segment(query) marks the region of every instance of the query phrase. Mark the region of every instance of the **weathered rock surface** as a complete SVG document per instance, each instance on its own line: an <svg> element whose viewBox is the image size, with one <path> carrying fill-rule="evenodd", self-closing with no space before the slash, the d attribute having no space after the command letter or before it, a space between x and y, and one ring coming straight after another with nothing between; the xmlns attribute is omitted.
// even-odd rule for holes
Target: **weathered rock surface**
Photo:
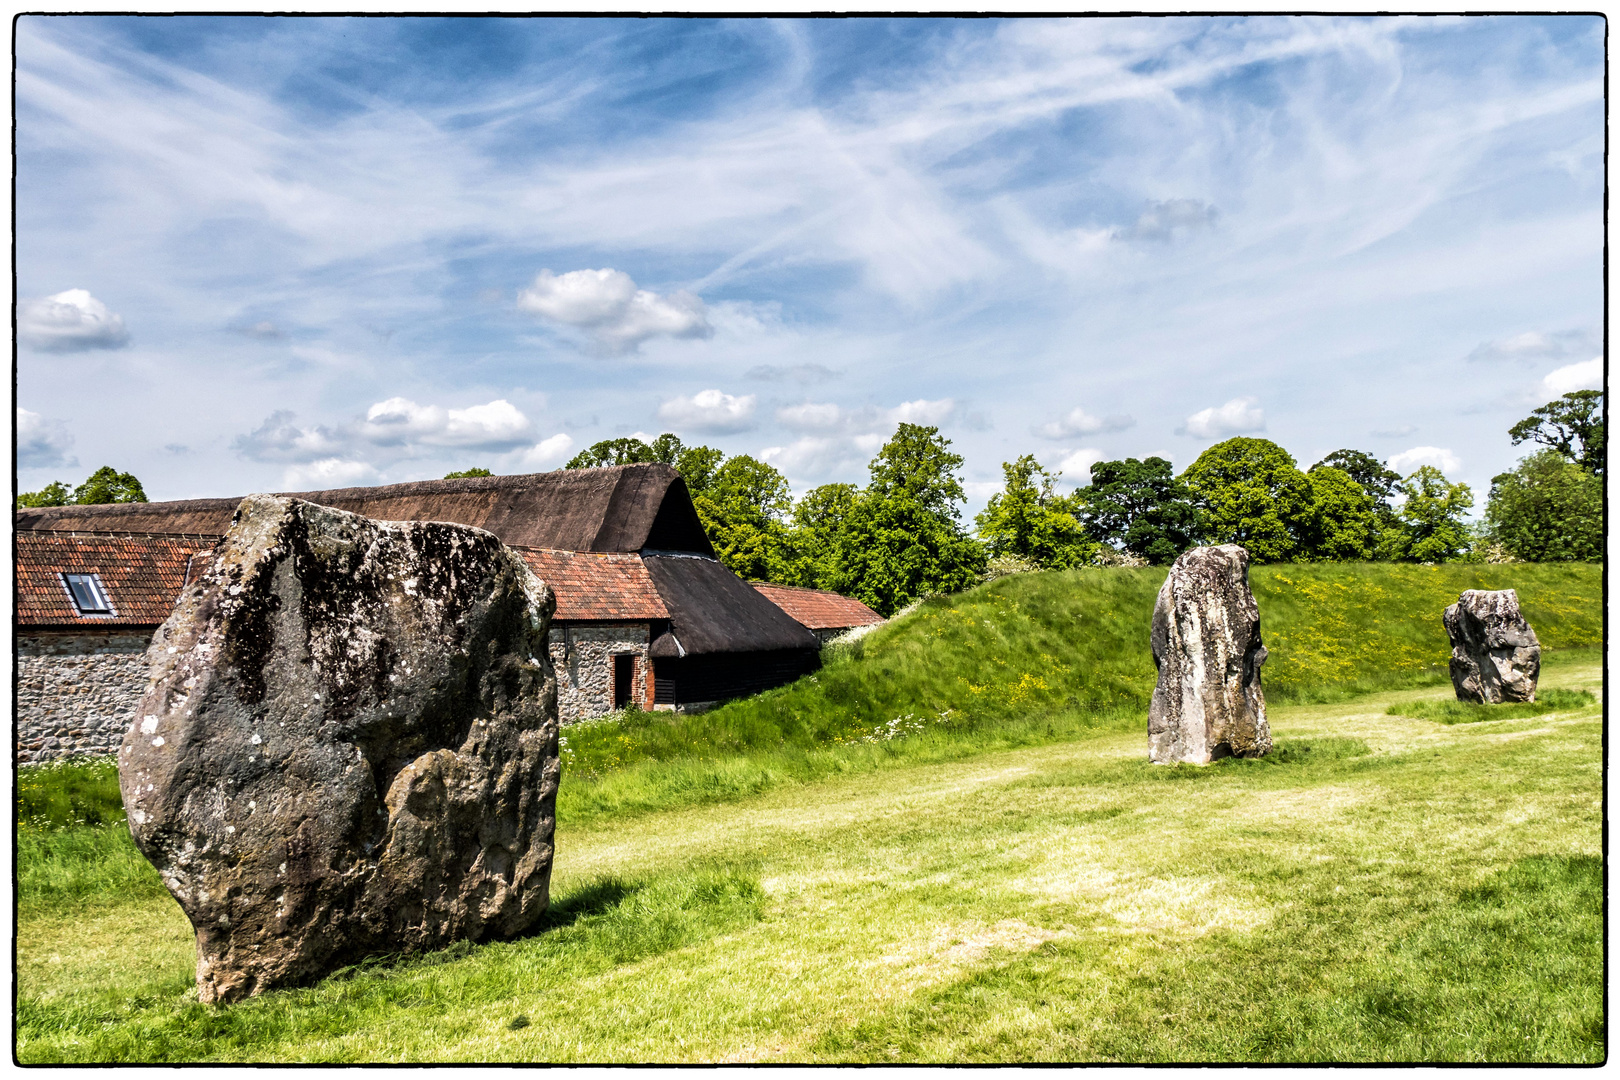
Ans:
<svg viewBox="0 0 1620 1080"><path fill-rule="evenodd" d="M1226 756L1258 757L1272 749L1259 670L1268 654L1261 641L1259 612L1247 580L1248 552L1239 545L1192 548L1177 559L1158 595L1152 619L1151 644L1159 674L1149 711L1150 759L1155 763L1204 763Z"/></svg>
<svg viewBox="0 0 1620 1080"><path fill-rule="evenodd" d="M436 948L452 941L516 935L547 909L559 765L555 681L544 645L554 597L514 552L484 530L453 524L380 522L303 501L260 495L243 500L228 534L151 643L151 682L120 752L120 781L131 832L197 929L199 998L221 1002L309 979L366 955Z"/></svg>
<svg viewBox="0 0 1620 1080"><path fill-rule="evenodd" d="M1520 611L1515 589L1495 591L1467 590L1461 593L1458 602L1444 610L1443 621L1451 643L1450 673L1458 700L1477 703L1534 702L1539 673L1540 647L1536 635Z"/></svg>

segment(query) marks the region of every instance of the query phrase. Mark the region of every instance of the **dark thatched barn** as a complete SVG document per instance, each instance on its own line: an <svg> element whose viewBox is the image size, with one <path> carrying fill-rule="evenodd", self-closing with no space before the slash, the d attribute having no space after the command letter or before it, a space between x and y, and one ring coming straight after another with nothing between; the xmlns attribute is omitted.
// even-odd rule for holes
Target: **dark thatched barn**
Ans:
<svg viewBox="0 0 1620 1080"><path fill-rule="evenodd" d="M457 479L286 494L382 520L444 520L485 528L519 551L558 596L550 652L559 677L559 705L565 722L588 718L634 702L644 708L688 709L780 685L816 668L820 641L814 632L717 561L680 475L671 466L650 464L521 475ZM60 717L52 730L25 730L30 710L73 716L72 695L84 693L86 658L120 655L127 669L180 593L191 553L205 552L228 528L239 498L21 509L16 512L19 679L19 760L30 760L94 748L101 736ZM114 699L96 723L111 727L119 706ZM132 711L141 687L124 688ZM107 699L108 685L93 691Z"/></svg>

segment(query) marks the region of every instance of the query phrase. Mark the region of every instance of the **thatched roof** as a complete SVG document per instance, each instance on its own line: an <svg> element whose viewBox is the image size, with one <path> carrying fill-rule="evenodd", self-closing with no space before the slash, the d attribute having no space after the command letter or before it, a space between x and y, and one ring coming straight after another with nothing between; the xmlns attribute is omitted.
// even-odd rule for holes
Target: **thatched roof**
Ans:
<svg viewBox="0 0 1620 1080"><path fill-rule="evenodd" d="M631 552L648 549L714 554L677 470L666 464L645 464L544 473L441 480L317 491L280 493L380 520L446 521L484 528L514 547L597 552ZM18 509L15 518L17 531L53 531L224 535L241 498L223 498L161 502Z"/></svg>
<svg viewBox="0 0 1620 1080"><path fill-rule="evenodd" d="M647 571L672 617L672 630L652 643L653 657L759 652L790 649L817 649L820 643L814 634L716 560L708 558L644 555Z"/></svg>

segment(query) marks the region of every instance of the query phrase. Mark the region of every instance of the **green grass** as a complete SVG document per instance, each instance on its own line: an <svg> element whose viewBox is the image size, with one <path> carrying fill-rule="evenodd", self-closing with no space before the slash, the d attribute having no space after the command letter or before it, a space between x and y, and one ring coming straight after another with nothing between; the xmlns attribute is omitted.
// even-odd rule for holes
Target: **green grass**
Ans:
<svg viewBox="0 0 1620 1080"><path fill-rule="evenodd" d="M1541 699L1558 707L1489 724L1439 724L1415 717L1452 696L1434 602L1471 579L1385 578L1384 611L1336 632L1343 648L1419 642L1432 659L1386 676L1405 688L1353 695L1382 674L1352 673L1324 690L1273 688L1286 642L1321 637L1341 568L1257 568L1268 645L1273 753L1203 768L1147 764L1140 699L1130 699L1155 573L1028 575L927 605L800 684L702 716L634 715L569 731L572 747L628 740L630 760L564 769L551 913L522 939L373 959L315 983L216 1009L196 1002L191 927L128 838L109 762L19 770L15 1052L20 1062L195 1061L593 1061L597 1062L1394 1061L1596 1062L1604 1059L1602 879L1602 655L1588 640L1602 613L1596 583L1562 568L1505 567L1545 646ZM886 728L956 676L984 687L968 716ZM1054 646L1065 650L1042 703L1007 703L1029 666Z"/></svg>
<svg viewBox="0 0 1620 1080"><path fill-rule="evenodd" d="M1089 568L1011 576L962 594L937 598L844 648L829 649L823 670L794 683L696 716L633 712L567 728L563 756L569 782L559 796L559 816L573 821L734 799L773 788L904 763L936 762L1111 730L1145 710L1157 676L1146 637L1164 568ZM1449 643L1439 617L1464 589L1514 588L1552 663L1564 652L1587 657L1602 640L1602 567L1587 564L1422 566L1321 564L1253 567L1250 573L1269 653L1263 676L1268 702L1332 702L1379 690L1448 684Z"/></svg>
<svg viewBox="0 0 1620 1080"><path fill-rule="evenodd" d="M1559 711L1584 708L1596 704L1596 697L1590 691L1548 690L1538 694L1536 701L1528 703L1481 704L1452 700L1433 700L1405 703L1389 707L1391 713L1448 724L1472 723L1523 718Z"/></svg>

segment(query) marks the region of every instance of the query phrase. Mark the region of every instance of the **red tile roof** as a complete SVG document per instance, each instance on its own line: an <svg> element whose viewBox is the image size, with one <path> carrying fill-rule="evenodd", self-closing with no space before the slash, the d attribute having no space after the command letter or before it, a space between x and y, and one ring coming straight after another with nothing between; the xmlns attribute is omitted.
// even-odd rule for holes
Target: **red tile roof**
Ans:
<svg viewBox="0 0 1620 1080"><path fill-rule="evenodd" d="M195 537L148 535L136 536L15 531L16 626L72 626L86 629L123 626L155 627L167 619L186 581L191 556L211 551L214 540ZM63 573L97 573L115 614L111 616L80 615L62 578Z"/></svg>
<svg viewBox="0 0 1620 1080"><path fill-rule="evenodd" d="M752 583L755 589L780 607L791 617L812 630L841 629L884 622L883 618L860 601L831 592L765 583Z"/></svg>
<svg viewBox="0 0 1620 1080"><path fill-rule="evenodd" d="M645 564L639 555L593 553L519 548L520 552L534 573L553 588L557 602L555 619L569 621L670 619L669 612L650 578Z"/></svg>

